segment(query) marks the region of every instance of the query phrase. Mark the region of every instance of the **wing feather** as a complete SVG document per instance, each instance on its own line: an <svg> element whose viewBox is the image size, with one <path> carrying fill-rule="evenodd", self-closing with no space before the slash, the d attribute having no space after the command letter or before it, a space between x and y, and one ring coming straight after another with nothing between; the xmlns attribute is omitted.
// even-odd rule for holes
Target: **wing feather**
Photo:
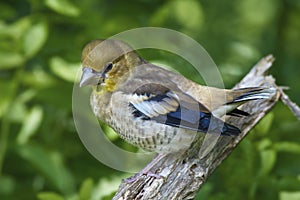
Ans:
<svg viewBox="0 0 300 200"><path fill-rule="evenodd" d="M132 105L141 112L145 114L146 116L151 118L157 116L161 115L165 115L171 112L176 111L179 105L179 101L175 98L173 98L177 96L169 96L170 92L167 93L163 95L157 95L153 97L149 97L146 99L144 98L148 95L143 95L144 97L142 98L138 95L134 95L132 96L133 98L130 102L131 106ZM138 101L142 99L144 99L142 101Z"/></svg>
<svg viewBox="0 0 300 200"><path fill-rule="evenodd" d="M240 132L240 130L234 126L223 122L223 121L213 116L204 105L203 105L190 96L182 92L179 93L167 90L162 86L155 88L163 88L164 91L149 91L149 88L153 88L155 86L144 86L145 91L139 88L139 92L131 95L130 106L134 108L133 114L134 116L149 120L153 120L159 123L181 128L192 130L205 133L209 131L208 130L225 135L238 135Z"/></svg>

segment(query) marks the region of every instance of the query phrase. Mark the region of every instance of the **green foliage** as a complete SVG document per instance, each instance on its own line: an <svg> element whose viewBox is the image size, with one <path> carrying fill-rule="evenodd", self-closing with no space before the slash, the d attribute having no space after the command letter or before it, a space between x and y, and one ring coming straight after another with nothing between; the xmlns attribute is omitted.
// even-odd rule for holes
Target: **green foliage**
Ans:
<svg viewBox="0 0 300 200"><path fill-rule="evenodd" d="M45 5L54 11L60 14L67 16L74 17L78 17L80 14L80 9L72 3L70 1L66 0L45 0Z"/></svg>
<svg viewBox="0 0 300 200"><path fill-rule="evenodd" d="M300 47L299 43L300 27L300 1L274 0L236 0L230 1L200 0L132 0L128 1L94 0L81 1L77 0L18 0L0 2L0 89L1 93L0 104L0 199L34 199L49 200L72 199L111 199L120 182L126 175L104 166L92 157L85 149L76 132L72 116L72 87L80 66L81 49L88 41L98 38L105 38L132 28L147 26L160 26L180 31L187 34L204 46L219 67L226 86L231 87L245 74L257 60L269 53L273 53L277 59L271 73L275 75L277 83L291 87L287 92L296 103L300 104L300 84L299 80ZM218 169L200 191L197 198L202 199L277 199L281 200L300 199L300 172L299 168L300 140L298 136L300 124L284 105L279 104L260 123ZM198 82L204 81L195 74L193 69L185 69L190 65L187 61L165 52L153 50L139 51L146 59L171 66L188 77ZM111 129L105 127L108 137L121 147L132 149L115 135Z"/></svg>
<svg viewBox="0 0 300 200"><path fill-rule="evenodd" d="M82 200L87 200L91 199L92 189L93 191L94 184L93 180L90 178L89 178L85 180L84 181L82 184L80 188L79 195L79 199Z"/></svg>
<svg viewBox="0 0 300 200"><path fill-rule="evenodd" d="M281 192L279 198L281 200L296 200L300 199L300 192Z"/></svg>
<svg viewBox="0 0 300 200"><path fill-rule="evenodd" d="M37 196L39 200L64 200L64 199L61 195L51 192L41 192L43 193L39 193Z"/></svg>

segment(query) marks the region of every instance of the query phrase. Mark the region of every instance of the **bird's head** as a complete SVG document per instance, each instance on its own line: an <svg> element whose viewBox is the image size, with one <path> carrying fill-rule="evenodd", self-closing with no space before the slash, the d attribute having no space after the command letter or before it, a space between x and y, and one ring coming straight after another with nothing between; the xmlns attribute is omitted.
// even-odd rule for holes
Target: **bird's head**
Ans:
<svg viewBox="0 0 300 200"><path fill-rule="evenodd" d="M95 86L100 86L100 88L110 92L114 91L117 85L129 76L131 70L135 67L142 64L143 62L142 58L128 45L125 43L120 41L107 39L109 40L96 40L92 41L85 46L82 52L82 69L83 71L80 83L80 86L90 85Z"/></svg>

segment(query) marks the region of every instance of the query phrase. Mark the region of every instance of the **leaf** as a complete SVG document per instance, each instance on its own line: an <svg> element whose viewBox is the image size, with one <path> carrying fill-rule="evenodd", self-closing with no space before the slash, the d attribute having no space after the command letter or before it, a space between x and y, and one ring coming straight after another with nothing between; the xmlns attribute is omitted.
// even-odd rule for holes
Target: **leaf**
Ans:
<svg viewBox="0 0 300 200"><path fill-rule="evenodd" d="M16 88L16 82L12 81L8 82L5 80L1 80L0 78L0 89L1 93L0 104L0 118L7 113L9 113L11 106L12 100L13 102L14 95Z"/></svg>
<svg viewBox="0 0 300 200"><path fill-rule="evenodd" d="M258 149L260 154L261 166L259 174L262 175L266 175L271 171L275 164L277 155L275 150L270 148L272 147L272 142L270 139L266 138L257 143L257 149Z"/></svg>
<svg viewBox="0 0 300 200"><path fill-rule="evenodd" d="M262 151L270 147L271 147L272 143L272 141L270 139L266 138L262 140L257 143L257 149L261 151Z"/></svg>
<svg viewBox="0 0 300 200"><path fill-rule="evenodd" d="M91 196L94 185L93 179L89 178L85 180L84 181L82 184L80 188L79 195L80 200L87 200L91 199Z"/></svg>
<svg viewBox="0 0 300 200"><path fill-rule="evenodd" d="M8 117L10 121L15 122L21 123L24 121L28 114L27 102L31 100L36 95L36 91L30 89L23 92L14 99L9 107Z"/></svg>
<svg viewBox="0 0 300 200"><path fill-rule="evenodd" d="M29 29L26 33L24 37L23 43L23 47L24 53L26 57L31 57L35 55L41 48L44 44L47 38L48 34L48 29L46 23L42 22L38 22L40 23L35 24L31 27Z"/></svg>
<svg viewBox="0 0 300 200"><path fill-rule="evenodd" d="M50 67L53 73L57 75L59 77L67 81L71 82L75 82L78 72L80 69L80 65L79 63L73 64L67 62L63 59L59 57L52 57L50 61Z"/></svg>
<svg viewBox="0 0 300 200"><path fill-rule="evenodd" d="M13 24L2 27L0 26L2 28L3 28L2 30L0 29L1 34L6 34L16 40L19 40L30 27L32 22L30 17L24 17L13 23Z"/></svg>
<svg viewBox="0 0 300 200"><path fill-rule="evenodd" d="M28 72L24 72L22 76L22 80L25 85L30 87L32 88L43 89L48 88L55 85L56 81L52 74L48 73L47 73L38 66L35 66L35 67L32 71Z"/></svg>
<svg viewBox="0 0 300 200"><path fill-rule="evenodd" d="M279 199L282 200L299 200L300 198L300 191L294 192L289 192L283 191L279 193Z"/></svg>
<svg viewBox="0 0 300 200"><path fill-rule="evenodd" d="M40 200L65 200L63 199L65 198L60 195L56 193L52 192L42 192L37 194L37 198Z"/></svg>
<svg viewBox="0 0 300 200"><path fill-rule="evenodd" d="M60 191L65 194L69 194L74 192L74 182L73 178L68 170L63 164L61 156L58 153L46 151L42 146L32 143L25 143L27 144L17 146L17 153L39 171Z"/></svg>
<svg viewBox="0 0 300 200"><path fill-rule="evenodd" d="M274 147L273 147L276 151L283 152L287 152L300 154L300 144L293 142L281 142L274 144Z"/></svg>
<svg viewBox="0 0 300 200"><path fill-rule="evenodd" d="M156 26L160 26L165 24L169 22L174 24L174 21L178 23L182 26L189 29L198 29L202 26L203 22L203 11L201 5L198 1L193 0L189 0L185 1L176 0L174 1L167 1L166 5L161 6L159 10L153 15L152 20L152 24Z"/></svg>
<svg viewBox="0 0 300 200"><path fill-rule="evenodd" d="M34 106L28 114L26 118L23 122L23 124L21 129L17 138L17 143L20 144L26 144L29 139L29 138L35 134L42 120L43 116L43 111L41 107L39 106Z"/></svg>
<svg viewBox="0 0 300 200"><path fill-rule="evenodd" d="M77 7L69 1L67 0L45 0L45 5L54 11L60 14L72 17L76 17L80 15L80 11L78 7Z"/></svg>
<svg viewBox="0 0 300 200"><path fill-rule="evenodd" d="M0 69L8 69L12 68L21 67L25 61L25 57L20 54L21 53L6 51L7 52L1 51L0 52Z"/></svg>
<svg viewBox="0 0 300 200"><path fill-rule="evenodd" d="M255 130L256 130L262 135L266 135L269 131L273 121L274 117L274 113L271 112L268 114L256 125Z"/></svg>
<svg viewBox="0 0 300 200"><path fill-rule="evenodd" d="M276 152L273 150L262 150L264 151L260 151L261 161L260 175L266 175L271 171L275 164L276 160Z"/></svg>
<svg viewBox="0 0 300 200"><path fill-rule="evenodd" d="M203 13L202 8L199 2L194 0L182 1L177 0L177 1L174 2L174 11L177 18L180 23L183 24L189 28L201 27L201 25L203 21ZM189 17L192 16L194 17Z"/></svg>

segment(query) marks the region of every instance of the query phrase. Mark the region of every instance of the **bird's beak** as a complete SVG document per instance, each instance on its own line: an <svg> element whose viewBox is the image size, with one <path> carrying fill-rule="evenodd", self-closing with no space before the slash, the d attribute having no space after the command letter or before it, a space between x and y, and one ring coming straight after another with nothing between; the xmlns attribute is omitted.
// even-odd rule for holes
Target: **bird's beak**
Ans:
<svg viewBox="0 0 300 200"><path fill-rule="evenodd" d="M100 77L100 75L99 74L94 72L92 69L85 67L84 66L83 71L80 82L80 87L88 85L97 85L99 81Z"/></svg>

